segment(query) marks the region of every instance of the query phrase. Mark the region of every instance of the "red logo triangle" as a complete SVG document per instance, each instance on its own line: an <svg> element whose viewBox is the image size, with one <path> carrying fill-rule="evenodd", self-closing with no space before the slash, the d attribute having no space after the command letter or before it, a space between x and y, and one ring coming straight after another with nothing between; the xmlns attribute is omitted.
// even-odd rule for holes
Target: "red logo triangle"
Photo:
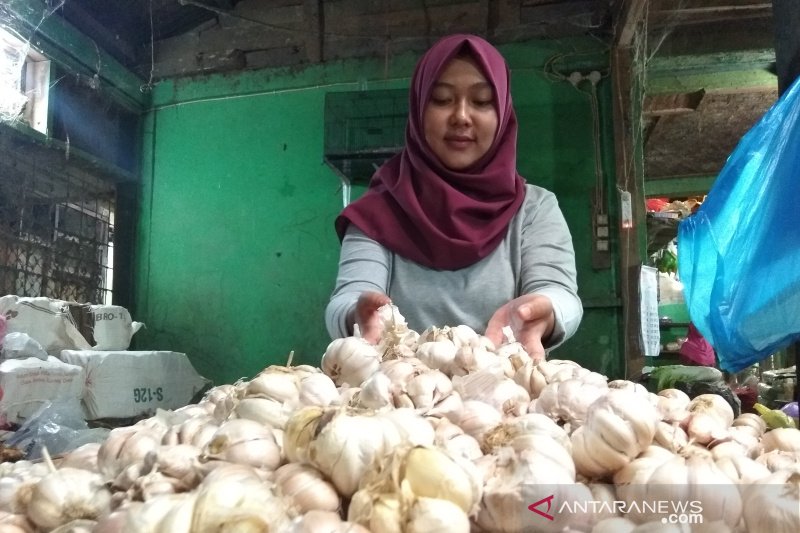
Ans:
<svg viewBox="0 0 800 533"><path fill-rule="evenodd" d="M554 520L554 516L549 514L554 496L555 495L551 495L528 506L529 510L544 517L549 520ZM546 511L542 511L536 507L544 503L548 504Z"/></svg>

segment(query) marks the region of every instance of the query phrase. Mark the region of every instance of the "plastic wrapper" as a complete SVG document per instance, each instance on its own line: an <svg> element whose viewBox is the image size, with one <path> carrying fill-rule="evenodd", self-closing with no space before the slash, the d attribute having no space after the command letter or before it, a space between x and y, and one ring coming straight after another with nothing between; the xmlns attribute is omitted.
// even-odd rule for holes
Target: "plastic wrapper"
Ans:
<svg viewBox="0 0 800 533"><path fill-rule="evenodd" d="M26 420L12 436L6 439L6 443L23 451L27 460L35 460L43 457L42 450L45 446L49 454L54 455L65 453L71 451L84 444L94 442L101 443L106 440L110 430L103 428L89 428L83 417L83 413L80 403L77 399L72 400L62 399L55 403L47 401L32 415Z"/></svg>
<svg viewBox="0 0 800 533"><path fill-rule="evenodd" d="M791 204L800 194L800 77L742 139L722 169L705 201L695 214L680 222L678 236L678 267L691 320L716 351L721 369L735 373L800 339L800 254L800 209Z"/></svg>

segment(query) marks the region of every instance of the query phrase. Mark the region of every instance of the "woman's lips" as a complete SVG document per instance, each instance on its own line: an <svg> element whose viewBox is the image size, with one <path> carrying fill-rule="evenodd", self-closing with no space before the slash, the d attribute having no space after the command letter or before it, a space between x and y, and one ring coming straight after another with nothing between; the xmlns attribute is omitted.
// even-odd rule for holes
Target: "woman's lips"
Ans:
<svg viewBox="0 0 800 533"><path fill-rule="evenodd" d="M469 137L456 136L458 137L445 137L445 143L449 146L455 149L463 149L467 148L472 145L474 141Z"/></svg>

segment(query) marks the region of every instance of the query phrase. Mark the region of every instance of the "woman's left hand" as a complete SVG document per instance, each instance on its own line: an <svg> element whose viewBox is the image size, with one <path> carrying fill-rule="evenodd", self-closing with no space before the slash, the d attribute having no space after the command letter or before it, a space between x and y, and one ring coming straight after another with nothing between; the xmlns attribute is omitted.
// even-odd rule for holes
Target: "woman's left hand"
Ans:
<svg viewBox="0 0 800 533"><path fill-rule="evenodd" d="M497 310L488 323L485 334L496 346L500 346L504 340L503 327L510 326L516 341L521 343L535 362L545 359L544 343L552 334L555 324L555 315L551 300L546 296L534 294L527 294L510 301Z"/></svg>

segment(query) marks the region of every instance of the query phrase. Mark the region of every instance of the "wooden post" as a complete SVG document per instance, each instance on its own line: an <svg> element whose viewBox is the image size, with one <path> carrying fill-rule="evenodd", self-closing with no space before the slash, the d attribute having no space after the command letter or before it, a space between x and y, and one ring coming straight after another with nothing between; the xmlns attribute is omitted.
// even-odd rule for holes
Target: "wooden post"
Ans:
<svg viewBox="0 0 800 533"><path fill-rule="evenodd" d="M644 223L643 192L640 185L643 181L642 168L637 162L636 153L643 148L636 145L636 139L642 137L634 134L636 128L640 128L639 114L635 111L640 108L632 98L632 89L635 85L633 55L634 37L644 15L645 0L631 0L622 3L616 17L615 32L615 43L611 56L611 69L613 84L613 106L616 165L616 182L618 187L629 192L632 198L634 227L624 229L618 226L620 251L619 282L623 312L625 378L636 379L641 375L644 364L644 359L640 335L641 327L639 294L640 252L638 229Z"/></svg>
<svg viewBox="0 0 800 533"><path fill-rule="evenodd" d="M773 14L775 26L775 47L779 94L783 94L800 75L800 31L800 3L796 0L773 0ZM800 402L800 363L798 356L800 352L800 343L795 343L789 348L794 357L796 373L794 400Z"/></svg>

